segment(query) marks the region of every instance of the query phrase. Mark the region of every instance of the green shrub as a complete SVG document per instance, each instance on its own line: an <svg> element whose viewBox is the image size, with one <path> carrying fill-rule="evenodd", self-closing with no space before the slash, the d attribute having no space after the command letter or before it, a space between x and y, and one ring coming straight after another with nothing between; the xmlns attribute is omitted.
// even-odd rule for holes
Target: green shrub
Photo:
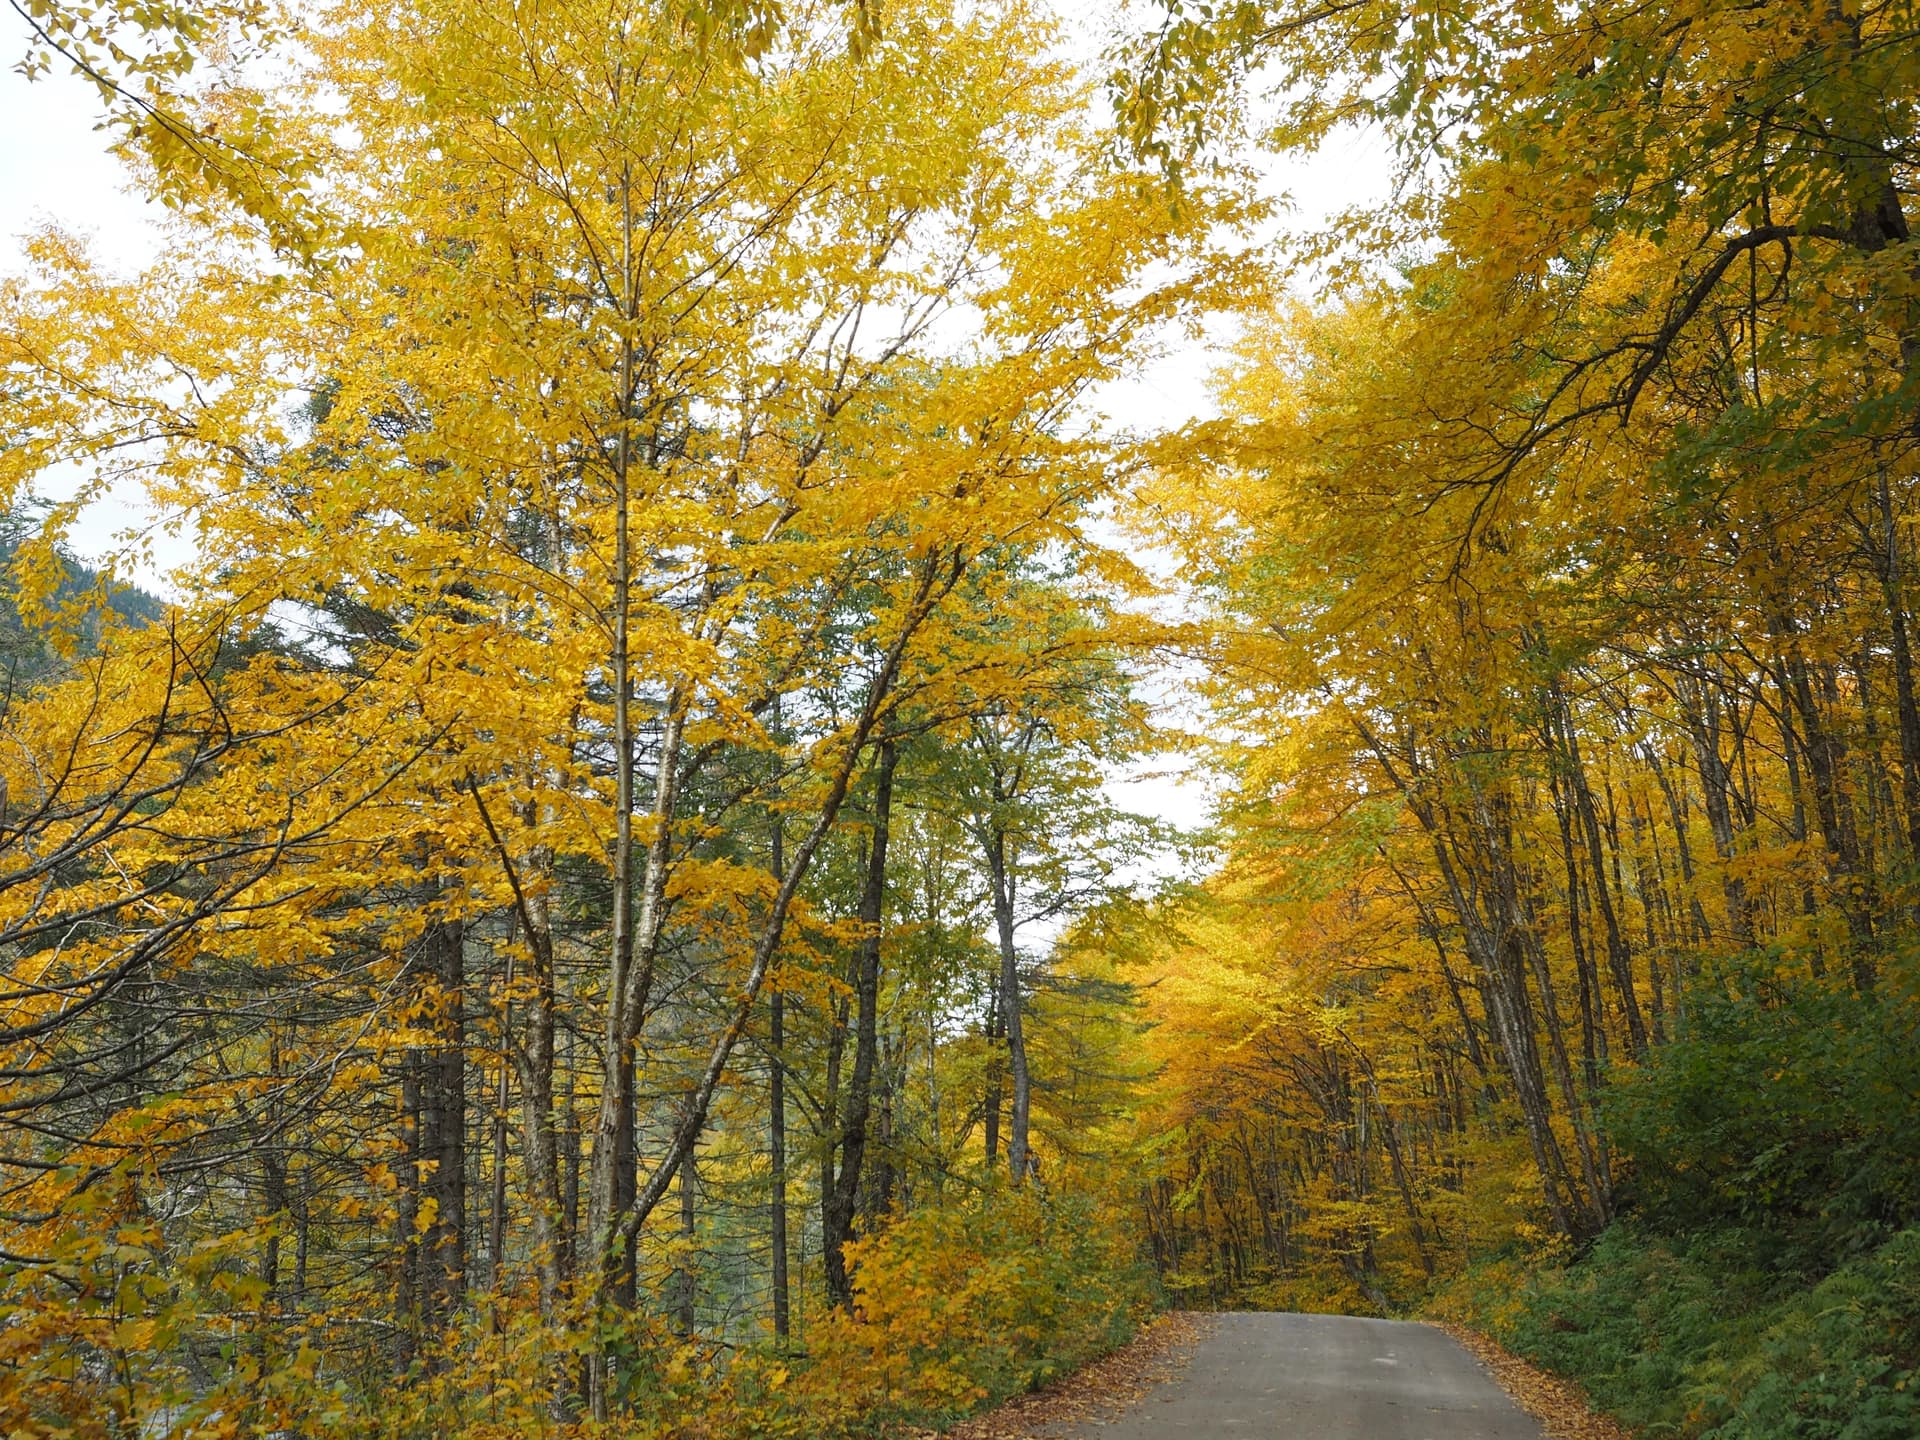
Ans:
<svg viewBox="0 0 1920 1440"><path fill-rule="evenodd" d="M1627 1200L1648 1225L1671 1234L1717 1232L1749 1249L1736 1263L1814 1278L1920 1220L1920 985L1911 956L1887 960L1877 993L1862 997L1837 984L1781 980L1766 955L1756 955L1718 993L1704 988L1691 1002L1686 1032L1613 1086L1604 1120L1624 1163Z"/></svg>
<svg viewBox="0 0 1920 1440"><path fill-rule="evenodd" d="M1445 1311L1473 1323L1541 1366L1580 1381L1595 1403L1653 1440L1910 1440L1920 1433L1920 1228L1903 1231L1812 1285L1751 1265L1753 1237L1706 1233L1682 1241L1624 1222L1611 1228L1582 1259L1567 1265L1530 1265L1510 1259L1469 1272L1443 1300Z"/></svg>

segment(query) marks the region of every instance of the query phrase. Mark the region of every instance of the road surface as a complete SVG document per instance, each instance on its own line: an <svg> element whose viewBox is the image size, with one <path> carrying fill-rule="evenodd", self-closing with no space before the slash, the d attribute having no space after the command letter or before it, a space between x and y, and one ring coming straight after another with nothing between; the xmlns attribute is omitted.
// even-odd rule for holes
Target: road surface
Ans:
<svg viewBox="0 0 1920 1440"><path fill-rule="evenodd" d="M1502 1390L1480 1363L1440 1330L1417 1324L1353 1317L1267 1313L1232 1313L1212 1317L1183 1371L1154 1388L1109 1424L1084 1422L1047 1431L1061 1440L1183 1440L1187 1437L1220 1437L1224 1440L1541 1440L1543 1431Z"/></svg>

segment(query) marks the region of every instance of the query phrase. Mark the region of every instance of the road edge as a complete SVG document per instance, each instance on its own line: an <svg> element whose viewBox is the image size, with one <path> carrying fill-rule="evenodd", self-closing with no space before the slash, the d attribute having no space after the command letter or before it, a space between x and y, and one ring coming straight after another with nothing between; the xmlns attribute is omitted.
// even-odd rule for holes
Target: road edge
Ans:
<svg viewBox="0 0 1920 1440"><path fill-rule="evenodd" d="M987 1411L971 1416L940 1432L915 1432L948 1440L1039 1440L1040 1428L1091 1419L1109 1419L1132 1407L1149 1391L1175 1378L1186 1367L1193 1345L1206 1335L1213 1317L1212 1312L1164 1311L1151 1318L1131 1340L1035 1391L1012 1397Z"/></svg>
<svg viewBox="0 0 1920 1440"><path fill-rule="evenodd" d="M1425 1320L1428 1325L1448 1335L1481 1362L1516 1404L1539 1422L1549 1440L1637 1440L1633 1431L1596 1409L1580 1385L1540 1369L1479 1332L1451 1321Z"/></svg>

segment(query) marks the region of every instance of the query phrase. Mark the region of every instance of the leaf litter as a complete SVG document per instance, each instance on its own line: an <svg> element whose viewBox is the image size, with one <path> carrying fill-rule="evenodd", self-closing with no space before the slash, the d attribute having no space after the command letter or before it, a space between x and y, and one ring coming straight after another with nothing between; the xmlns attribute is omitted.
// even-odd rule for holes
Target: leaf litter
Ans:
<svg viewBox="0 0 1920 1440"><path fill-rule="evenodd" d="M1636 1440L1632 1431L1594 1409L1579 1385L1547 1373L1478 1332L1450 1322L1429 1321L1482 1362L1520 1407L1540 1422L1548 1440Z"/></svg>
<svg viewBox="0 0 1920 1440"><path fill-rule="evenodd" d="M943 1435L945 1440L1046 1440L1065 1424L1111 1423L1154 1388L1174 1378L1186 1366L1194 1346L1211 1330L1213 1317L1205 1313L1177 1311L1158 1316L1129 1343L1073 1373L942 1432L921 1432L924 1436Z"/></svg>

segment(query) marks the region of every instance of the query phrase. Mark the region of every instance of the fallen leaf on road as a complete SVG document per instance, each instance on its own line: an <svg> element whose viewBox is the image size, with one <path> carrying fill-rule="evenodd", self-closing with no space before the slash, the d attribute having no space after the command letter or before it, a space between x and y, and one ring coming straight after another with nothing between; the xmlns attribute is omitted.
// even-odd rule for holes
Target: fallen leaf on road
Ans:
<svg viewBox="0 0 1920 1440"><path fill-rule="evenodd" d="M1614 1420L1595 1411L1578 1385L1544 1372L1478 1332L1448 1322L1428 1322L1449 1335L1483 1363L1522 1408L1539 1421L1550 1440L1634 1440L1633 1432Z"/></svg>
<svg viewBox="0 0 1920 1440"><path fill-rule="evenodd" d="M1212 1317L1196 1312L1171 1312L1157 1318L1129 1344L1042 1389L1010 1400L989 1413L965 1421L945 1432L945 1440L1045 1440L1046 1432L1065 1424L1111 1421L1154 1387L1169 1380L1185 1366L1193 1345L1207 1333Z"/></svg>

